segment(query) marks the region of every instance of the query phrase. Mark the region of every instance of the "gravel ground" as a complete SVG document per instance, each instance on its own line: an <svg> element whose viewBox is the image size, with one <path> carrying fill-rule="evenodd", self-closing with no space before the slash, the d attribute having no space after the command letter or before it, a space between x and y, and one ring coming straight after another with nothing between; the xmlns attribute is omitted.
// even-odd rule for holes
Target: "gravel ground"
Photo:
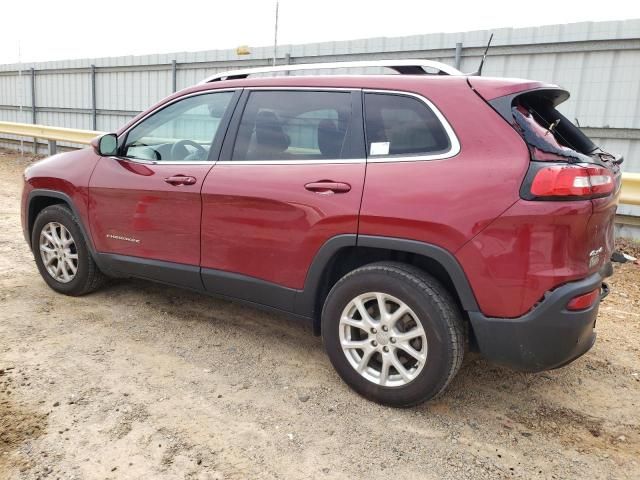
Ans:
<svg viewBox="0 0 640 480"><path fill-rule="evenodd" d="M590 352L564 369L538 374L520 374L488 364L477 355L468 354L460 372L442 398L416 408L396 411L367 401L352 393L333 371L318 339L312 336L308 327L281 317L164 286L136 281L119 281L94 294L79 298L64 297L49 290L40 278L19 226L19 198L22 171L29 161L0 152L0 479L255 479L408 478L417 479L548 478L640 478L640 266L632 264L617 265L611 294L600 309L598 342Z"/></svg>

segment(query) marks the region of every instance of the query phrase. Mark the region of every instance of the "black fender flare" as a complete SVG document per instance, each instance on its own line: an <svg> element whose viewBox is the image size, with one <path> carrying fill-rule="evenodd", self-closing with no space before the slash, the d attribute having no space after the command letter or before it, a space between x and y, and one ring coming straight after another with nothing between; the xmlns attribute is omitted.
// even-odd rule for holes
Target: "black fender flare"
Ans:
<svg viewBox="0 0 640 480"><path fill-rule="evenodd" d="M431 244L419 241L391 237L360 235L358 237L358 246L387 249L417 254L431 259L439 263L446 271L451 279L460 300L462 306L465 311L479 311L478 304L470 284L462 267L454 255L444 248Z"/></svg>
<svg viewBox="0 0 640 480"><path fill-rule="evenodd" d="M470 284L462 267L453 254L441 247L424 242L393 237L349 234L332 237L318 251L308 271L303 290L296 296L295 307L295 313L313 319L315 324L319 318L316 302L326 268L330 262L341 249L348 247L363 247L376 248L416 254L432 259L443 267L451 279L463 309L468 312L479 311L478 304Z"/></svg>
<svg viewBox="0 0 640 480"><path fill-rule="evenodd" d="M27 207L26 228L24 234L28 244L31 248L31 231L35 218L32 218L32 213L31 208L32 202L35 198L42 197L55 198L61 200L68 205L77 220L88 247L93 257L95 258L96 251L91 237L88 230L86 228L82 217L79 213L71 197L65 193L56 190L40 189L35 189L28 193L26 209Z"/></svg>
<svg viewBox="0 0 640 480"><path fill-rule="evenodd" d="M332 237L323 244L316 254L307 272L303 290L298 292L295 298L294 305L294 313L313 319L315 324L317 314L316 309L316 301L327 266L340 250L347 247L353 247L357 245L357 234L343 234Z"/></svg>

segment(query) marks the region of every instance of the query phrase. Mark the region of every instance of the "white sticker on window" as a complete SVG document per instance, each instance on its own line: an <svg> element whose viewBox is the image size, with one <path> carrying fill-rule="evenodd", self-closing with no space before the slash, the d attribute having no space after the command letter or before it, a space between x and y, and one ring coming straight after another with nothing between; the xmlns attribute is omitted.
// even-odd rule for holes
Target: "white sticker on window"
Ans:
<svg viewBox="0 0 640 480"><path fill-rule="evenodd" d="M371 144L370 151L370 155L387 155L389 154L389 150L390 142L372 142Z"/></svg>

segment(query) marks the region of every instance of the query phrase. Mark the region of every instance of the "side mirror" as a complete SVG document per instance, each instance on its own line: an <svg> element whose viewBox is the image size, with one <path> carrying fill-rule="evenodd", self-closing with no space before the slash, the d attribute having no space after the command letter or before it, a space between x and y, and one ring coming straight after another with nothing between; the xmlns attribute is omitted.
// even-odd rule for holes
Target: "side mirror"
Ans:
<svg viewBox="0 0 640 480"><path fill-rule="evenodd" d="M103 156L112 156L117 154L117 149L118 147L116 134L110 133L97 138L92 140L91 144L98 155Z"/></svg>

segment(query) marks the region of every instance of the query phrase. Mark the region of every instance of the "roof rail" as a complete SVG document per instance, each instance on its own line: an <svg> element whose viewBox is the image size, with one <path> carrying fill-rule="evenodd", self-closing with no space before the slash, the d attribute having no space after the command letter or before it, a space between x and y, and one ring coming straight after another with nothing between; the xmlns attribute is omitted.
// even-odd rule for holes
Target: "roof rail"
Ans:
<svg viewBox="0 0 640 480"><path fill-rule="evenodd" d="M243 79L253 74L283 72L323 69L355 68L372 67L381 67L393 70L400 74L406 74L421 75L430 73L425 69L436 70L438 75L464 75L460 71L444 63L429 60L417 59L394 59L396 60L359 61L343 62L298 64L262 67L220 72L206 78L199 83L202 84L217 81L237 79Z"/></svg>

